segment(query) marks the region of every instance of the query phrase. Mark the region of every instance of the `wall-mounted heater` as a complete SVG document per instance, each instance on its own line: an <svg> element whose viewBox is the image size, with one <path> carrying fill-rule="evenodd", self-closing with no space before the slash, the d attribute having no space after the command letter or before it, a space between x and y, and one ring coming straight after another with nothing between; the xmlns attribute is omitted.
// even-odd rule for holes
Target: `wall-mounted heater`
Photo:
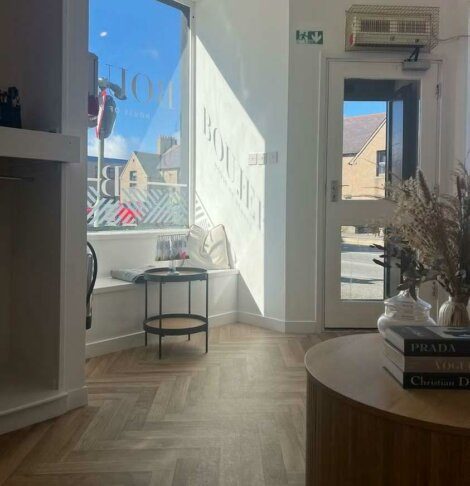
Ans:
<svg viewBox="0 0 470 486"><path fill-rule="evenodd" d="M412 48L420 48L421 52L429 52L438 44L439 34L439 7L378 6L370 5L353 5L346 13L346 51L382 50L408 50Z"/></svg>

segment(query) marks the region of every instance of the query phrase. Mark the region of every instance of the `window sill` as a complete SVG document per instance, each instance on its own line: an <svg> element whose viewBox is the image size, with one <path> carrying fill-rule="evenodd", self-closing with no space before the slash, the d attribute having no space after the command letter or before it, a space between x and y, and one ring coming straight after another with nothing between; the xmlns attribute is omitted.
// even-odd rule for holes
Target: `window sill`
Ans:
<svg viewBox="0 0 470 486"><path fill-rule="evenodd" d="M99 277L96 282L95 288L93 293L94 295L103 294L114 292L119 292L125 290L131 290L136 288L136 286L140 286L142 284L137 284L130 282L123 281L109 277ZM239 269L223 269L221 270L208 270L209 280L216 278L220 278L233 275L239 275Z"/></svg>
<svg viewBox="0 0 470 486"><path fill-rule="evenodd" d="M160 230L144 230L114 231L92 232L87 232L87 239L91 242L95 241L108 240L141 239L149 239L154 238L160 235L169 235L185 233L189 231L189 228L176 228L178 229Z"/></svg>

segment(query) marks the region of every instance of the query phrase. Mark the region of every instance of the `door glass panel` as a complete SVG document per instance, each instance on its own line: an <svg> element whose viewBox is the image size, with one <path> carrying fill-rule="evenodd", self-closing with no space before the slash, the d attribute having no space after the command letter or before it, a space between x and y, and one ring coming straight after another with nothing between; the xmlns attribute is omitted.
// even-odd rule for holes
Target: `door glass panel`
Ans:
<svg viewBox="0 0 470 486"><path fill-rule="evenodd" d="M343 124L342 175L342 200L376 200L385 198L387 194L387 186L391 181L396 182L413 175L417 167L418 145L418 126L419 86L416 81L373 80L359 79L346 79L344 90Z"/></svg>
<svg viewBox="0 0 470 486"><path fill-rule="evenodd" d="M380 259L381 251L370 246L376 244L384 246L384 229L380 228L356 225L357 226L341 226L341 300L384 300L384 291L385 275L384 268L373 262L373 259Z"/></svg>
<svg viewBox="0 0 470 486"><path fill-rule="evenodd" d="M387 122L386 116L387 104L383 102L345 101L344 107L343 150L342 183L343 200L367 200L381 199L385 197Z"/></svg>

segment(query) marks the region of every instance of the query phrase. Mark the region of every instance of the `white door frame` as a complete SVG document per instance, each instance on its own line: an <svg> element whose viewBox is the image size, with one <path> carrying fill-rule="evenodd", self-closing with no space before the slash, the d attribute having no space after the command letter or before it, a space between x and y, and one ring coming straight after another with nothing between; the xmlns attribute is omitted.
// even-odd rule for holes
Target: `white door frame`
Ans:
<svg viewBox="0 0 470 486"><path fill-rule="evenodd" d="M322 122L320 125L320 132L319 159L321 161L319 170L321 194L319 194L319 201L320 205L318 214L321 215L323 231L320 243L320 256L322 264L318 274L322 283L320 293L322 305L323 329L339 329L339 326L332 326L327 323L327 288L326 284L327 264L327 202L330 195L330 190L327 186L328 178L328 127L329 97L331 96L329 75L331 63L354 63L355 65L388 64L401 65L401 59L366 59L366 60L338 58L324 58L322 65L324 72L322 77L323 85L321 92L325 94L322 98L322 105L320 111L322 118ZM437 183L439 183L439 170L441 158L441 102L440 97L437 97L436 126L436 136L434 149L436 154L436 160L434 170L434 174L427 174ZM431 60L432 64L437 70L437 81L440 86L442 83L442 61L438 60ZM412 79L420 79L419 73L414 75L411 71L407 78ZM380 79L379 74L376 79Z"/></svg>

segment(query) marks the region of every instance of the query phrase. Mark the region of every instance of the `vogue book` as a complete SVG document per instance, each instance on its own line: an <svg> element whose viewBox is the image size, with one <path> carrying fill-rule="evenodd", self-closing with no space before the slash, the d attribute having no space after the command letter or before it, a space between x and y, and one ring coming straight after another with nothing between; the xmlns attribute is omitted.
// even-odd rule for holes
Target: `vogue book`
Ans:
<svg viewBox="0 0 470 486"><path fill-rule="evenodd" d="M403 372L439 373L470 373L470 357L422 356L406 356L391 344L384 340L384 356L393 363Z"/></svg>

